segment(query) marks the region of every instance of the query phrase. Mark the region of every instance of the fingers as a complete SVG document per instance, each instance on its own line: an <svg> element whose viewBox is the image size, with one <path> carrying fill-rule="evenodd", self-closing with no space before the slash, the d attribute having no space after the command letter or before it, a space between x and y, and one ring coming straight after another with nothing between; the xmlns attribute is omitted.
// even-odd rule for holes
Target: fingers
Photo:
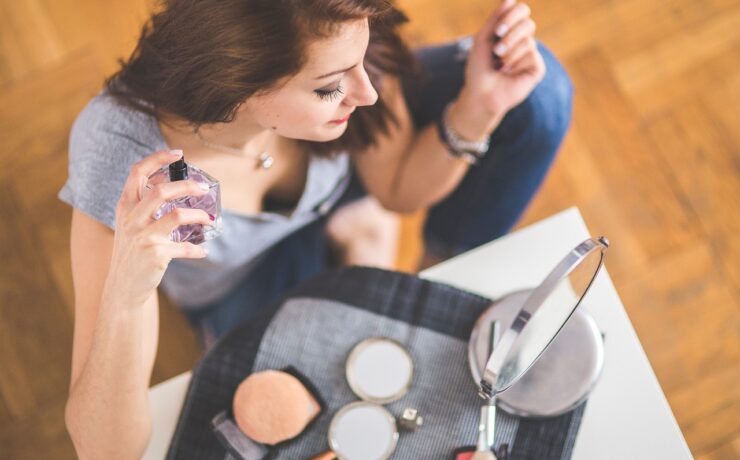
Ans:
<svg viewBox="0 0 740 460"><path fill-rule="evenodd" d="M165 247L164 251L169 259L181 258L194 259L199 259L207 257L207 250L201 246L186 242L178 243L172 242L164 245Z"/></svg>
<svg viewBox="0 0 740 460"><path fill-rule="evenodd" d="M207 184L199 183L191 179L172 182L166 182L154 185L146 191L143 198L132 210L132 219L136 224L140 228L151 223L154 215L161 205L169 201L190 196L202 196L208 193L209 189Z"/></svg>
<svg viewBox="0 0 740 460"><path fill-rule="evenodd" d="M516 5L516 0L503 0L499 6L492 14L491 18L493 21L492 27L495 32L495 26L499 24L502 17Z"/></svg>
<svg viewBox="0 0 740 460"><path fill-rule="evenodd" d="M533 38L536 27L534 21L529 18L525 18L514 25L514 27L510 30L493 46L493 52L506 63L509 60L508 55L515 49L522 46L523 43Z"/></svg>
<svg viewBox="0 0 740 460"><path fill-rule="evenodd" d="M126 212L131 210L141 199L140 193L150 175L162 167L171 163L179 159L183 155L181 150L158 151L138 162L132 167L119 200L119 206Z"/></svg>
<svg viewBox="0 0 740 460"><path fill-rule="evenodd" d="M518 42L516 46L508 51L502 59L504 64L501 70L505 72L509 71L513 66L513 64L521 60L526 55L535 51L536 49L536 43L533 37L528 37Z"/></svg>
<svg viewBox="0 0 740 460"><path fill-rule="evenodd" d="M151 225L151 230L160 235L169 235L177 228L182 225L189 225L196 224L209 225L213 224L214 219L205 211L200 209L184 208L176 208Z"/></svg>
<svg viewBox="0 0 740 460"><path fill-rule="evenodd" d="M540 53L536 51L526 53L516 61L511 61L506 67L504 71L511 75L516 75L526 73L537 76L543 77L545 73L545 65Z"/></svg>
<svg viewBox="0 0 740 460"><path fill-rule="evenodd" d="M477 37L483 42L490 42L494 36L496 27L500 22L500 17L516 4L516 0L503 0L496 10L491 15L481 29L481 30Z"/></svg>
<svg viewBox="0 0 740 460"><path fill-rule="evenodd" d="M498 20L494 28L494 34L499 38L504 38L508 32L512 30L516 24L525 19L529 18L531 14L531 9L526 3L517 3L504 12Z"/></svg>

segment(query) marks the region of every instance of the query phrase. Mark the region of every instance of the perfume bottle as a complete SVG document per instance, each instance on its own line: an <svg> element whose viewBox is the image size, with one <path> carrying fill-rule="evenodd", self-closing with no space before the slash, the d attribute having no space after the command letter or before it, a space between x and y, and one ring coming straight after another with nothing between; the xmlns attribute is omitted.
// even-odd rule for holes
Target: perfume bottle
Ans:
<svg viewBox="0 0 740 460"><path fill-rule="evenodd" d="M201 196L187 196L163 203L154 214L154 218L158 220L178 207L201 209L208 213L213 223L209 225L195 224L181 225L172 232L171 240L175 242L189 242L195 244L199 244L212 239L220 235L222 231L221 202L220 186L219 182L202 170L192 165L187 164L183 156L177 161L160 169L148 177L145 193L152 190L153 186L162 183L189 179L201 183L209 184L209 192Z"/></svg>

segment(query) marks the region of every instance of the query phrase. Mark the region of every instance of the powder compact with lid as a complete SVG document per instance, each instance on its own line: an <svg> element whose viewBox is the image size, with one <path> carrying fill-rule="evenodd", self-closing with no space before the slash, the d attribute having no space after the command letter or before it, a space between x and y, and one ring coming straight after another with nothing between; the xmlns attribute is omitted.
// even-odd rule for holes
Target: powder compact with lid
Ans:
<svg viewBox="0 0 740 460"><path fill-rule="evenodd" d="M354 394L362 400L345 405L339 409L333 417L327 434L330 450L313 457L312 460L382 460L390 458L395 450L399 437L399 428L406 431L412 431L422 424L422 419L413 408L407 408L398 420L382 405L400 400L408 391L412 382L414 371L414 363L411 354L401 343L387 337L371 337L356 344L348 356L345 369L347 381Z"/></svg>

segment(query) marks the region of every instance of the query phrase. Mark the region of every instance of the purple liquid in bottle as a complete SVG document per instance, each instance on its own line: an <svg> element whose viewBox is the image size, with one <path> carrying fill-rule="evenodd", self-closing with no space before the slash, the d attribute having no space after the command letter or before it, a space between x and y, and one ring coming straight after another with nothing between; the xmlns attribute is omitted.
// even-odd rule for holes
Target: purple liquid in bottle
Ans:
<svg viewBox="0 0 740 460"><path fill-rule="evenodd" d="M156 172L149 176L149 180L146 186L147 191L151 190L155 185L167 182L190 179L199 183L206 183L209 187L209 192L202 196L188 196L163 203L155 213L154 218L158 220L176 208L186 208L201 209L207 212L213 221L212 225L194 224L182 225L173 230L171 237L172 241L199 244L219 236L222 230L220 186L219 182L197 167L187 164L183 158L167 166L161 168Z"/></svg>

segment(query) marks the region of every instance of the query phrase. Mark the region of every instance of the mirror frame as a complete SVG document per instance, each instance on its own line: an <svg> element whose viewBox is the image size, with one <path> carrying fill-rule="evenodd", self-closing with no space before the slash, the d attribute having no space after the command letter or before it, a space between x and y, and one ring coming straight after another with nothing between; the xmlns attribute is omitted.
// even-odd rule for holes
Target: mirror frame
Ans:
<svg viewBox="0 0 740 460"><path fill-rule="evenodd" d="M511 325L502 335L496 347L488 360L479 384L479 395L484 399L490 401L499 393L503 392L519 380L535 363L562 329L590 289L603 265L605 255L610 243L604 236L585 240L573 249L561 260L540 285L536 287L525 301ZM535 359L506 385L497 389L495 385L502 370L508 361L508 356L524 329L545 301L559 285L565 279L590 255L596 251L600 252L599 263L583 293L576 303L567 317L540 352Z"/></svg>

